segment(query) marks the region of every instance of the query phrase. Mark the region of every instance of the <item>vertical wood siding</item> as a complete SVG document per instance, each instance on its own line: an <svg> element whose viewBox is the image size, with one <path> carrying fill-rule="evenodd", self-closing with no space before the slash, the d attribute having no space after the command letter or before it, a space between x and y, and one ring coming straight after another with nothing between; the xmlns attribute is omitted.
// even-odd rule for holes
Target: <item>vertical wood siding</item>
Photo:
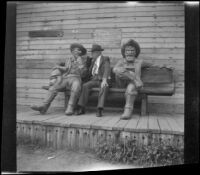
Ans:
<svg viewBox="0 0 200 175"><path fill-rule="evenodd" d="M127 3L17 3L17 27L16 25L17 36L17 104L23 104L28 105L41 102L45 95L46 91L41 89L41 86L48 84L48 77L52 67L55 63L63 60L70 55L69 47L71 43L78 42L82 44L89 50L94 42L98 42L104 46L105 50L103 54L110 57L112 66L117 62L117 60L122 58L120 48L122 43L131 38L139 42L141 49L140 57L143 57L146 61L170 64L174 66L175 70L174 74L176 83L176 94L170 97L157 97L151 96L149 100L151 108L163 112L167 110L171 110L171 112L183 113L184 97L184 52L185 46L184 25L184 5L181 3L169 3L139 3L135 5L131 5ZM58 30L63 32L63 36L57 37L29 37L29 32L39 30ZM59 94L56 98L52 105L55 106L64 106L63 94Z"/></svg>

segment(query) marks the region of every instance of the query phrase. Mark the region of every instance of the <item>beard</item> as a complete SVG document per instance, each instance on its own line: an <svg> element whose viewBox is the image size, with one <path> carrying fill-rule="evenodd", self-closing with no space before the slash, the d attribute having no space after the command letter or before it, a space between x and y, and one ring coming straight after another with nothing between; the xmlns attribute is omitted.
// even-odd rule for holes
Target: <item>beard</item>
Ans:
<svg viewBox="0 0 200 175"><path fill-rule="evenodd" d="M77 53L73 54L74 58L76 58L76 59L80 57L81 54Z"/></svg>
<svg viewBox="0 0 200 175"><path fill-rule="evenodd" d="M134 62L135 60L135 56L133 55L126 55L126 57L125 57L128 63L129 62Z"/></svg>

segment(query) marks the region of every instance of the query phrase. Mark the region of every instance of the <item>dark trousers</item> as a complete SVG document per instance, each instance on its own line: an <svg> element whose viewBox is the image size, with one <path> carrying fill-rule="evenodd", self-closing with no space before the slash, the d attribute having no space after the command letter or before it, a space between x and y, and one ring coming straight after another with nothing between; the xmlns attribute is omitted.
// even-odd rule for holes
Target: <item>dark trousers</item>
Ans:
<svg viewBox="0 0 200 175"><path fill-rule="evenodd" d="M107 86L102 87L104 88L99 87L101 86L101 81L99 80L92 79L94 80L91 80L83 84L81 93L78 103L79 106L85 107L88 101L90 90L94 87L98 87L100 88L98 98L98 103L97 108L103 108L104 106L105 99L108 91L109 89L109 87Z"/></svg>

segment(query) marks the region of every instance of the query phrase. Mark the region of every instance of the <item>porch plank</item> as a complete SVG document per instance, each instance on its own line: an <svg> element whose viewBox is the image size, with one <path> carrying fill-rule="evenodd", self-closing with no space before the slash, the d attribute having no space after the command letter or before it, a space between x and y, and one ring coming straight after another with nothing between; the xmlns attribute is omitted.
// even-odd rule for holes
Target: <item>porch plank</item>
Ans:
<svg viewBox="0 0 200 175"><path fill-rule="evenodd" d="M86 116L88 115L82 116L84 115L80 115L78 116L70 116L67 120L63 122L63 125L69 127L76 127L81 128L79 127L84 128L90 128L90 125L85 121L89 121L91 119L92 121L92 116Z"/></svg>
<svg viewBox="0 0 200 175"><path fill-rule="evenodd" d="M45 123L48 125L55 125L55 124L60 126L69 127L71 126L71 124L76 122L77 121L81 120L82 116L72 116L74 115L70 116L63 115L58 118L46 120Z"/></svg>
<svg viewBox="0 0 200 175"><path fill-rule="evenodd" d="M184 134L181 128L177 123L175 119L177 117L175 116L172 117L171 115L164 114L166 115L164 116L168 122L172 130L173 134L182 134L180 135Z"/></svg>
<svg viewBox="0 0 200 175"><path fill-rule="evenodd" d="M123 130L125 126L126 126L129 121L130 120L119 120L118 122L113 125L113 130Z"/></svg>
<svg viewBox="0 0 200 175"><path fill-rule="evenodd" d="M101 119L92 124L91 128L92 127L94 129L103 129L102 125L108 121L108 119L109 121L111 117L101 117Z"/></svg>
<svg viewBox="0 0 200 175"><path fill-rule="evenodd" d="M103 128L101 129L112 130L114 125L120 120L120 117L119 116L115 117L117 116L113 117L109 117L109 120L106 120L106 122L102 123L101 127Z"/></svg>
<svg viewBox="0 0 200 175"><path fill-rule="evenodd" d="M140 116L137 114L133 115L133 116L130 120L129 119L127 125L125 125L124 130L125 131L132 131L137 132L137 126Z"/></svg>
<svg viewBox="0 0 200 175"><path fill-rule="evenodd" d="M148 132L159 133L160 133L160 128L158 124L157 117L155 114L149 114L148 125Z"/></svg>
<svg viewBox="0 0 200 175"><path fill-rule="evenodd" d="M163 116L158 116L158 123L160 127L161 131L161 134L172 134L172 130L170 126L167 121L167 119Z"/></svg>
<svg viewBox="0 0 200 175"><path fill-rule="evenodd" d="M137 125L136 130L137 128L138 132L148 132L148 116L144 116L140 117L140 118Z"/></svg>
<svg viewBox="0 0 200 175"><path fill-rule="evenodd" d="M75 120L69 125L72 127L87 128L91 128L91 125L101 119L97 117L92 114L88 114L86 115L82 115L81 118L77 119L79 120Z"/></svg>
<svg viewBox="0 0 200 175"><path fill-rule="evenodd" d="M17 120L18 122L29 123L40 123L45 120L51 119L52 118L56 118L60 116L60 114L50 114L42 115L38 113L34 112L30 111L32 112L28 112L17 114Z"/></svg>
<svg viewBox="0 0 200 175"><path fill-rule="evenodd" d="M47 119L42 121L43 124L46 125L52 125L55 126L53 125L61 126L64 120L65 121L66 121L68 117L69 116L63 115L60 114L58 117L52 118Z"/></svg>
<svg viewBox="0 0 200 175"><path fill-rule="evenodd" d="M175 119L176 123L180 126L182 132L184 132L184 114L176 114L171 116Z"/></svg>

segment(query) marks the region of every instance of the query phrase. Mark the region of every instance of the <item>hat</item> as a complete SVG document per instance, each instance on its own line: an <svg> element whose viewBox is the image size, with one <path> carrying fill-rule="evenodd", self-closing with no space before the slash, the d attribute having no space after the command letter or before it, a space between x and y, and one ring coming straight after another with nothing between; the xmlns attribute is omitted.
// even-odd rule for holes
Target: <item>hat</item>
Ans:
<svg viewBox="0 0 200 175"><path fill-rule="evenodd" d="M103 51L104 50L101 46L97 44L93 44L92 47L91 52L98 51Z"/></svg>
<svg viewBox="0 0 200 175"><path fill-rule="evenodd" d="M121 49L121 53L124 58L125 58L125 47L128 46L133 46L136 50L136 56L137 58L140 53L140 47L138 43L132 39L131 39L129 40L124 44L123 45Z"/></svg>
<svg viewBox="0 0 200 175"><path fill-rule="evenodd" d="M59 69L54 69L51 73L50 77L56 77L61 75L61 73Z"/></svg>
<svg viewBox="0 0 200 175"><path fill-rule="evenodd" d="M81 56L86 54L87 52L86 48L82 47L84 46L78 43L73 43L73 45L72 43L70 47L71 53L74 48L79 48L80 49L82 53L81 52Z"/></svg>

